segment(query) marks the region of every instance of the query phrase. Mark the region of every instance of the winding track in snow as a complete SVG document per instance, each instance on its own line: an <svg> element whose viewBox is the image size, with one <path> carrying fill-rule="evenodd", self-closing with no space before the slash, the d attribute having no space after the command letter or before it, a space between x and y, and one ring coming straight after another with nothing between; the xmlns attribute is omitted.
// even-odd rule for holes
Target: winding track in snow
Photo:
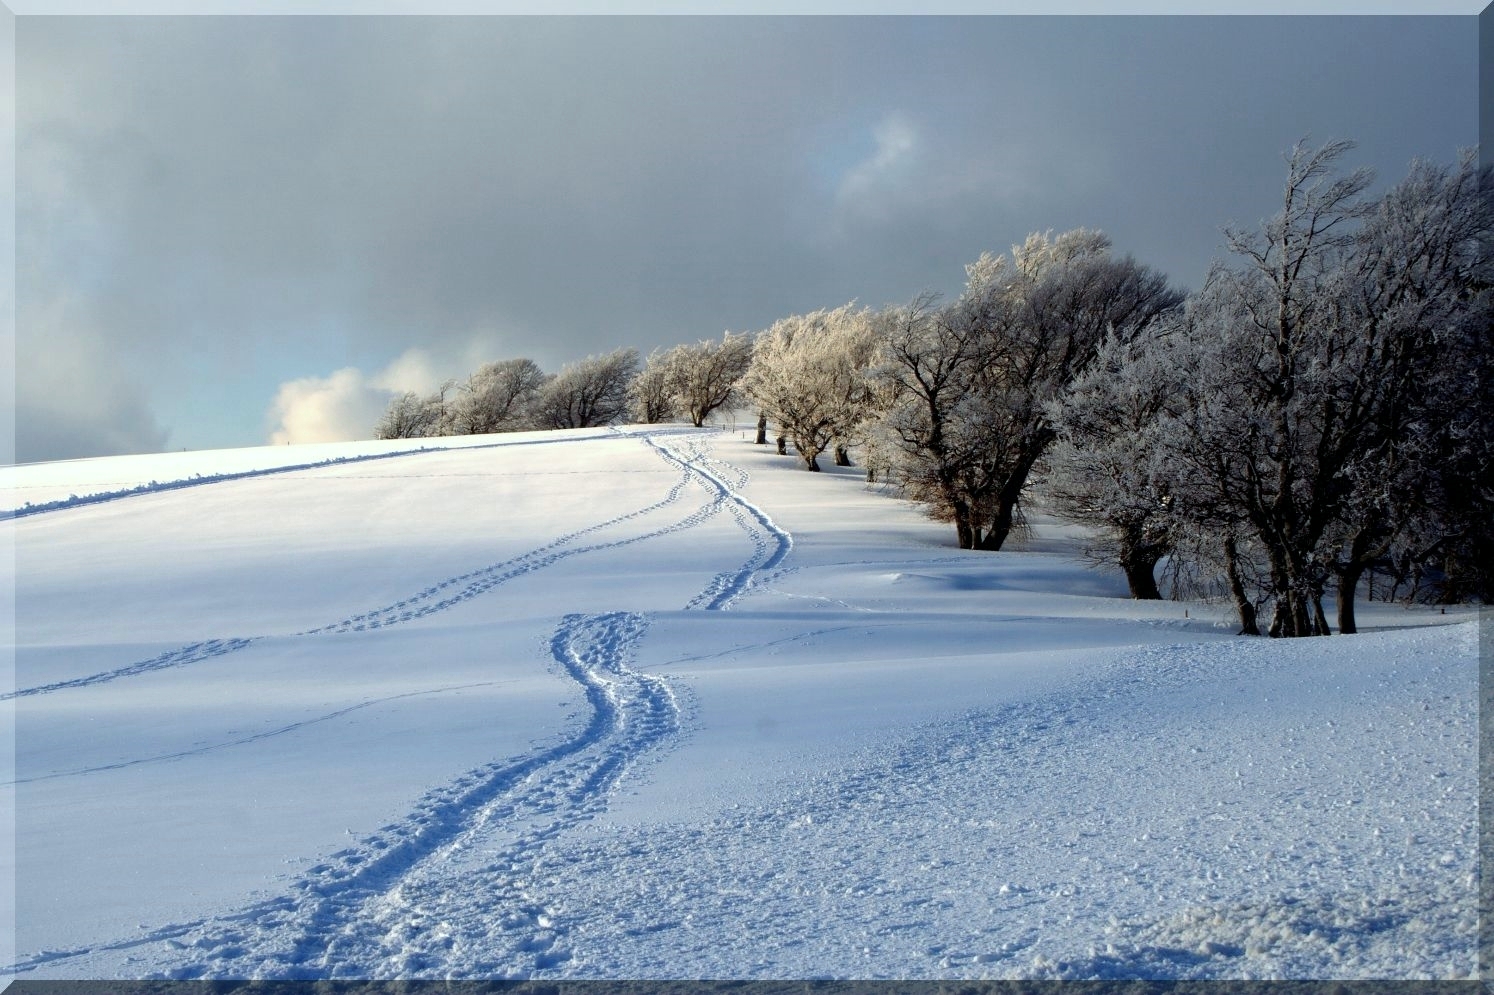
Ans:
<svg viewBox="0 0 1494 995"><path fill-rule="evenodd" d="M681 476L661 500L644 507L561 536L516 557L440 581L400 601L309 630L293 633L293 637L383 628L420 619L471 600L511 580L578 555L608 549L614 549L695 527L719 513L728 501L726 491L713 492L708 503L672 524L614 541L575 546L579 538L632 521L678 502L693 475L704 476L687 465L688 459L671 453L667 459L682 470ZM96 685L151 672L189 665L242 650L267 637L254 636L206 640L170 650L148 659L97 673L0 694L1 701Z"/></svg>
<svg viewBox="0 0 1494 995"><path fill-rule="evenodd" d="M17 974L92 954L152 948L162 976L311 978L389 976L530 977L563 964L570 957L562 913L546 905L536 886L549 840L606 809L608 796L628 769L679 730L681 709L666 681L627 666L648 624L642 614L566 615L550 642L551 656L583 689L592 713L586 727L569 739L522 757L481 767L423 797L411 815L312 868L283 895L232 914L161 927L127 940L72 951L43 951L12 966ZM699 525L726 507L752 543L753 551L740 567L717 575L686 607L706 611L726 610L751 588L757 575L780 564L792 548L792 537L736 491L749 477L729 464L711 460L734 480L709 468L696 443L686 454L646 437L643 442L683 475L662 502L571 534L513 560L449 580L393 606L299 635L388 625L450 606L566 556L627 545ZM574 547L574 539L673 503L691 479L711 495L707 505L671 526L608 543ZM466 586L438 601L435 595L465 581Z"/></svg>

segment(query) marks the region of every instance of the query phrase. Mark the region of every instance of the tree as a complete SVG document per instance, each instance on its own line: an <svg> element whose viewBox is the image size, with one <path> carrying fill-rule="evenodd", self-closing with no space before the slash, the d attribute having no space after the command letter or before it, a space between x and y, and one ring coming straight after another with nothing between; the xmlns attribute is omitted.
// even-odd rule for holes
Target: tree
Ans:
<svg viewBox="0 0 1494 995"><path fill-rule="evenodd" d="M410 391L397 396L391 402L375 428L375 437L379 439L398 439L419 437L429 435L430 425L426 416L426 402L417 393Z"/></svg>
<svg viewBox="0 0 1494 995"><path fill-rule="evenodd" d="M1363 573L1405 538L1421 548L1418 560L1440 551L1444 566L1460 563L1456 550L1472 538L1468 563L1487 563L1491 453L1489 412L1491 288L1489 279L1494 237L1494 170L1479 168L1471 150L1452 169L1418 160L1404 180L1378 201L1366 216L1336 283L1326 333L1338 339L1336 371L1324 388L1338 410L1363 410L1366 423L1339 473L1350 489L1327 532L1325 556L1336 581L1339 630L1355 632L1354 600ZM1481 504L1483 513L1466 514Z"/></svg>
<svg viewBox="0 0 1494 995"><path fill-rule="evenodd" d="M914 496L928 504L934 516L954 521L960 548L999 550L1019 520L1019 504L1033 470L1056 437L1048 415L1088 364L1106 333L1126 341L1183 299L1160 274L1128 257L1112 258L1109 239L1102 233L1078 229L1057 236L1033 234L1007 258L984 254L967 268L967 289L954 304L940 308L925 296L910 308L890 310L885 319L891 326L888 360L883 369L895 396L890 434L900 442Z"/></svg>
<svg viewBox="0 0 1494 995"><path fill-rule="evenodd" d="M534 420L537 427L557 429L593 427L610 424L622 419L627 414L631 382L640 370L637 349L621 348L605 355L588 357L583 361L564 367L559 374L541 388L534 404Z"/></svg>
<svg viewBox="0 0 1494 995"><path fill-rule="evenodd" d="M977 548L1000 549L1015 522L1014 514L1033 469L1056 437L1048 416L1050 402L1063 402L1073 381L1091 361L1107 333L1123 342L1140 333L1153 320L1178 306L1183 298L1160 273L1128 257L1112 258L1109 238L1100 232L1078 229L1055 237L1032 234L1023 246L1013 248L1013 266L1006 272L992 266L976 266L963 304L976 322L986 325L993 340L990 370L983 371L977 385L988 416L1000 427L1000 442L987 469L994 491L985 539Z"/></svg>
<svg viewBox="0 0 1494 995"><path fill-rule="evenodd" d="M1477 359L1489 329L1490 182L1467 155L1454 171L1418 163L1407 180L1377 202L1362 198L1371 177L1362 170L1339 176L1335 165L1351 145L1337 141L1313 150L1299 144L1289 153L1282 211L1255 231L1226 232L1240 261L1234 269L1217 266L1189 306L1186 343L1173 351L1183 387L1159 417L1152 471L1174 488L1173 514L1238 550L1258 552L1265 564L1261 602L1273 604L1270 634L1292 637L1329 633L1322 600L1330 581L1337 581L1339 631L1355 632L1354 601L1362 573L1404 538L1432 539L1419 555L1451 544L1465 529L1439 513L1441 466L1465 456L1474 470L1488 449L1488 432L1458 420L1460 363L1487 374L1490 363Z"/></svg>
<svg viewBox="0 0 1494 995"><path fill-rule="evenodd" d="M454 386L454 381L447 381L434 393L423 398L414 392L406 392L394 397L374 430L376 437L382 439L428 437L445 434L447 423L446 396Z"/></svg>
<svg viewBox="0 0 1494 995"><path fill-rule="evenodd" d="M732 405L738 398L738 384L752 362L753 342L749 334L725 332L719 341L703 340L695 344L675 346L660 358L663 378L674 407L697 427L701 427L712 412Z"/></svg>
<svg viewBox="0 0 1494 995"><path fill-rule="evenodd" d="M1240 619L1242 634L1259 635L1258 616L1263 597L1257 560L1261 551L1243 495L1251 488L1262 453L1261 412L1247 389L1251 377L1241 371L1239 344L1216 334L1218 329L1235 327L1244 319L1243 305L1229 292L1214 270L1201 290L1170 318L1162 334L1167 350L1159 358L1147 353L1125 356L1115 376L1123 382L1149 380L1146 366L1165 364L1175 388L1153 415L1153 423L1139 434L1148 489L1165 497L1166 530L1175 555L1188 556L1196 573L1220 572ZM1207 581L1198 577L1194 586L1205 589Z"/></svg>
<svg viewBox="0 0 1494 995"><path fill-rule="evenodd" d="M980 445L971 446L961 430L974 420L961 417L967 398L966 389L983 358L985 345L975 324L957 320L958 312L940 308L934 295L925 293L906 306L888 308L877 316L885 346L877 374L887 385L891 402L884 415L886 437L897 450L905 488L910 497L927 505L936 517L954 522L960 549L974 548L978 538L971 479Z"/></svg>
<svg viewBox="0 0 1494 995"><path fill-rule="evenodd" d="M549 378L535 362L524 358L483 364L458 389L458 395L449 412L452 434L482 434L517 430L530 426L531 408Z"/></svg>
<svg viewBox="0 0 1494 995"><path fill-rule="evenodd" d="M1181 390L1180 368L1172 354L1172 333L1181 332L1180 323L1158 323L1129 341L1109 334L1084 372L1077 377L1062 402L1050 399L1047 412L1057 437L1048 456L1045 491L1059 512L1100 529L1092 556L1121 566L1133 599L1161 599L1156 579L1156 564L1173 549L1170 508L1175 488L1164 478L1153 474L1150 462L1158 416Z"/></svg>
<svg viewBox="0 0 1494 995"><path fill-rule="evenodd" d="M631 417L640 424L655 424L672 418L676 415L673 383L668 354L655 350L650 355L629 389L629 397Z"/></svg>
<svg viewBox="0 0 1494 995"><path fill-rule="evenodd" d="M868 311L847 303L839 308L783 318L759 336L747 371L741 381L741 389L760 407L794 445L808 471L819 471L818 457L838 441L847 447L855 442L862 427L874 417L873 400L876 389L870 372L878 355L879 335Z"/></svg>

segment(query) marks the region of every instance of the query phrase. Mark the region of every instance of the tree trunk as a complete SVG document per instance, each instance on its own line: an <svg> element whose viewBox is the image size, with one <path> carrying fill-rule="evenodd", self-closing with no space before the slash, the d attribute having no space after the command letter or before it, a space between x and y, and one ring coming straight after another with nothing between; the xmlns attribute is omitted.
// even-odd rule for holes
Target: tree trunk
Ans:
<svg viewBox="0 0 1494 995"><path fill-rule="evenodd" d="M1147 553L1133 550L1123 557L1122 566L1126 576L1131 597L1137 600L1162 600L1155 578L1155 568L1160 557Z"/></svg>
<svg viewBox="0 0 1494 995"><path fill-rule="evenodd" d="M765 412L760 412L757 423L757 429L756 433L755 444L764 446L767 442L767 428L768 420Z"/></svg>
<svg viewBox="0 0 1494 995"><path fill-rule="evenodd" d="M1312 597L1313 621L1313 634L1325 636L1331 634L1322 605L1322 595L1320 590Z"/></svg>
<svg viewBox="0 0 1494 995"><path fill-rule="evenodd" d="M821 468L817 461L817 454L810 454L804 456L807 471L820 472Z"/></svg>
<svg viewBox="0 0 1494 995"><path fill-rule="evenodd" d="M1274 606L1272 619L1269 629L1269 637L1278 638L1285 635L1286 619L1289 610L1284 608L1283 604L1279 599Z"/></svg>
<svg viewBox="0 0 1494 995"><path fill-rule="evenodd" d="M787 441L786 437L781 435L776 438L776 447L778 455L787 455L786 445Z"/></svg>
<svg viewBox="0 0 1494 995"><path fill-rule="evenodd" d="M1290 590L1278 597L1276 614L1280 619L1280 624L1273 618L1273 635L1289 638L1303 637L1310 634L1309 612L1304 600L1296 591Z"/></svg>
<svg viewBox="0 0 1494 995"><path fill-rule="evenodd" d="M999 551L1014 527L1016 509L1029 474L1043 447L1034 443L1029 454L1020 459L1003 486L997 497L997 512L984 540L979 547L984 550Z"/></svg>
<svg viewBox="0 0 1494 995"><path fill-rule="evenodd" d="M845 446L839 445L834 446L834 462L836 466L849 467L854 465L850 458L848 450Z"/></svg>
<svg viewBox="0 0 1494 995"><path fill-rule="evenodd" d="M995 524L991 530L982 536L978 536L973 548L983 551L999 551L1010 529L1010 525L1003 527L999 524Z"/></svg>
<svg viewBox="0 0 1494 995"><path fill-rule="evenodd" d="M976 534L969 509L958 499L951 499L952 515L956 530L958 547L963 550L974 549L976 542Z"/></svg>
<svg viewBox="0 0 1494 995"><path fill-rule="evenodd" d="M1239 570L1236 544L1233 536L1225 538L1224 547L1226 574L1231 593L1242 627L1239 634L1259 636L1256 608L1247 595Z"/></svg>
<svg viewBox="0 0 1494 995"><path fill-rule="evenodd" d="M1364 569L1361 565L1351 563L1336 571L1337 587L1337 621L1340 634L1354 634L1358 632L1355 613L1355 598L1357 586Z"/></svg>
<svg viewBox="0 0 1494 995"><path fill-rule="evenodd" d="M1271 587L1275 602L1270 630L1271 637L1299 637L1311 634L1311 622L1309 606L1301 590L1300 573L1290 560L1288 552L1272 547L1269 554L1271 561Z"/></svg>
<svg viewBox="0 0 1494 995"><path fill-rule="evenodd" d="M1294 637L1302 637L1312 634L1312 623L1309 603L1307 598L1294 583L1291 587L1288 599L1291 623L1288 634Z"/></svg>

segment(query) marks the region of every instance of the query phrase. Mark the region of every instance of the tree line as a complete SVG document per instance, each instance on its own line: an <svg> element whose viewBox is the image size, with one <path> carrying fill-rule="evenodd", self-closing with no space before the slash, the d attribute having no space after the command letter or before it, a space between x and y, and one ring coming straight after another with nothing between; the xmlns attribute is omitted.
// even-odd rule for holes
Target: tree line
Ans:
<svg viewBox="0 0 1494 995"><path fill-rule="evenodd" d="M1120 566L1135 598L1159 598L1162 564L1175 594L1227 595L1245 633L1302 636L1330 633L1323 597L1336 594L1338 631L1355 632L1354 597L1366 573L1446 601L1491 600L1494 583L1494 172L1468 151L1450 166L1418 160L1405 179L1380 197L1368 197L1372 174L1338 168L1351 142L1290 150L1280 212L1256 227L1224 230L1232 260L1215 264L1199 290L1188 294L1093 230L1035 233L1005 255L985 254L966 267L965 291L949 302L932 293L877 310L852 304L779 319L767 329L656 351L643 362L633 348L589 358L549 377L527 358L491 364L431 395L396 397L378 428L384 438L686 419L699 427L716 410L749 406L758 413L756 442L794 450L808 471L827 453L841 466L856 452L868 472L951 525L961 549L1001 550L1034 499L1095 529L1091 557Z"/></svg>

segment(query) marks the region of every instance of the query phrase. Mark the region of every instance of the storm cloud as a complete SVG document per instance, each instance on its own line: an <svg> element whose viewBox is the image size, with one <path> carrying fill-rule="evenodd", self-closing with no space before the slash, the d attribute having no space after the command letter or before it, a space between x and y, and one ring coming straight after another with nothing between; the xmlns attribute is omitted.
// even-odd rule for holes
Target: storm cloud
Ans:
<svg viewBox="0 0 1494 995"><path fill-rule="evenodd" d="M964 264L1042 229L1089 225L1185 285L1196 285L1221 248L1220 225L1269 215L1282 174L1280 153L1304 135L1358 139L1357 159L1393 183L1417 154L1446 161L1477 139L1475 18L1306 18L26 17L17 22L17 457L21 461L150 449L306 441L291 424L324 403L327 425L352 427L380 399L411 380L390 373L398 358L418 349L425 380L465 374L483 360L529 355L547 368L622 345L649 348L765 326L786 314L856 300L873 306L962 285Z"/></svg>

